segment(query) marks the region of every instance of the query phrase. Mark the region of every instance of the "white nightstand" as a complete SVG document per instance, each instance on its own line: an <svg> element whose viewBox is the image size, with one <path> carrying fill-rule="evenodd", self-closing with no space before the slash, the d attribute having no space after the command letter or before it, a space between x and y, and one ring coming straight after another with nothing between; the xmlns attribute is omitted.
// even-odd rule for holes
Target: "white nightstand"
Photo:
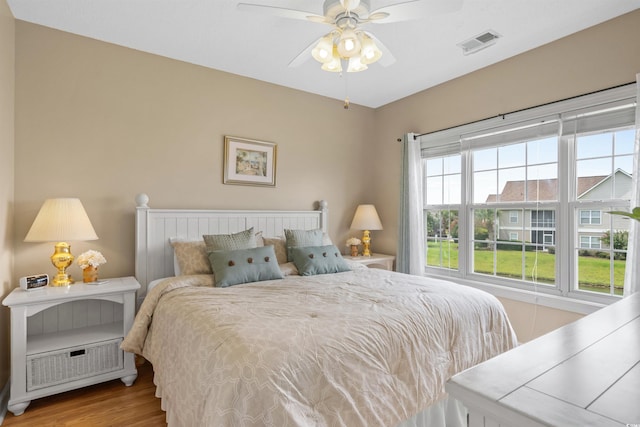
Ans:
<svg viewBox="0 0 640 427"><path fill-rule="evenodd" d="M388 270L393 270L393 264L396 257L391 255L379 254L373 253L370 257L359 256L355 257L349 256L344 256L344 259L357 262L367 266L370 268L376 268Z"/></svg>
<svg viewBox="0 0 640 427"><path fill-rule="evenodd" d="M8 409L15 415L21 415L33 399L119 378L127 386L132 385L137 376L133 354L124 352L118 346L131 327L135 316L135 292L140 286L134 277L104 279L107 283L96 285L75 284L68 287L48 287L28 292L16 287L1 303L11 309L11 388Z"/></svg>

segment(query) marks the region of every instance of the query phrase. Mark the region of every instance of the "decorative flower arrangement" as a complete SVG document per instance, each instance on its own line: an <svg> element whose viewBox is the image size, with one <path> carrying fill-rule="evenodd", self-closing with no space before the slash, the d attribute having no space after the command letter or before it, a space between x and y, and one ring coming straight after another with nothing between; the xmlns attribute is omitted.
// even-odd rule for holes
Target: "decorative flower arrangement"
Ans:
<svg viewBox="0 0 640 427"><path fill-rule="evenodd" d="M351 237L346 241L346 245L350 247L350 255L353 257L358 256L358 245L362 244L361 243L361 240L357 238L353 237Z"/></svg>
<svg viewBox="0 0 640 427"><path fill-rule="evenodd" d="M107 262L104 256L99 252L94 250L90 250L83 253L77 257L77 263L83 270L90 266L97 268L98 266Z"/></svg>
<svg viewBox="0 0 640 427"><path fill-rule="evenodd" d="M346 245L349 246L357 246L361 244L361 240L355 237L351 237L346 241Z"/></svg>

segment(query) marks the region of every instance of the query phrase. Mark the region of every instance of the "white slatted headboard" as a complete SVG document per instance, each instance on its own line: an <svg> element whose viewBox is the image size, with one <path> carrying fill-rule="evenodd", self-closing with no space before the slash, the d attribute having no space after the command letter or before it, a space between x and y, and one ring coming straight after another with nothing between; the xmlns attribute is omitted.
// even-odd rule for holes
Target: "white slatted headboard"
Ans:
<svg viewBox="0 0 640 427"><path fill-rule="evenodd" d="M139 194L136 198L135 275L141 287L138 293L138 300L145 296L148 283L157 279L174 275L173 262L173 252L169 238L178 238L192 240L201 239L203 234L227 234L239 232L254 226L255 232L262 231L264 237L278 237L284 235L284 229L321 229L327 233L328 206L326 201L318 201L318 210L302 211L216 210L158 209L151 209L148 205L149 197L145 194Z"/></svg>

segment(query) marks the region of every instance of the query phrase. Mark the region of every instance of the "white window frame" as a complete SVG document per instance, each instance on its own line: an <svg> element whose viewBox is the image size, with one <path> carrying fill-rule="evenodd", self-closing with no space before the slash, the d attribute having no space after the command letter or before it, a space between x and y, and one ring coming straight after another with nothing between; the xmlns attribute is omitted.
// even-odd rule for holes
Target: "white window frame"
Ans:
<svg viewBox="0 0 640 427"><path fill-rule="evenodd" d="M509 220L510 224L517 224L519 221L519 211L517 210L513 210L509 211Z"/></svg>
<svg viewBox="0 0 640 427"><path fill-rule="evenodd" d="M519 236L517 232L509 232L509 240L512 241L520 241Z"/></svg>
<svg viewBox="0 0 640 427"><path fill-rule="evenodd" d="M460 245L458 271L449 270L445 271L425 267L425 274L429 276L441 277L489 291L497 296L587 314L592 312L603 306L619 300L619 298L608 295L571 290L577 271L561 267L566 262L576 265L577 261L574 247L578 246L575 235L579 225L579 220L575 214L576 210L583 207L580 201L572 201L570 191L563 187L559 196L561 202L549 202L542 206L536 206L536 209L554 208L556 217L556 240L554 250L557 257L556 266L556 278L557 286L550 289L544 286L520 287L507 279L491 277L491 281L468 272L472 254L469 245L465 243L470 241L471 225L469 208L471 180L470 173L471 160L468 152L461 148L461 137L466 134L485 132L495 128L528 121L539 121L543 118L607 103L616 102L627 105L632 101L635 106L636 90L634 83L624 86L521 111L495 118L419 136L424 157L440 155L461 154L462 162L462 183L463 201L462 206L456 207L459 212L459 239ZM558 181L568 183L574 172L575 159L569 154L574 147L571 136L561 136L559 142L558 165ZM489 207L499 209L508 209L508 207L497 204ZM518 204L518 208L530 208L525 204ZM573 159L574 165L560 166L570 164L569 159ZM584 205L585 210L593 207Z"/></svg>

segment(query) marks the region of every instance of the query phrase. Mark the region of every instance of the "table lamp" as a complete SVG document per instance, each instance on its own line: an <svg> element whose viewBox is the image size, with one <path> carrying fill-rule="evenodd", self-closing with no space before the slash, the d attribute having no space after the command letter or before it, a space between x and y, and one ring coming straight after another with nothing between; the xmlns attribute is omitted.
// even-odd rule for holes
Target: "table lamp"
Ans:
<svg viewBox="0 0 640 427"><path fill-rule="evenodd" d="M97 240L98 238L80 200L76 198L58 198L45 200L24 240L26 242L57 242L51 260L52 264L58 269L58 273L51 282L51 286L68 286L74 282L66 272L66 269L71 265L74 259L67 241L76 241Z"/></svg>
<svg viewBox="0 0 640 427"><path fill-rule="evenodd" d="M383 228L375 207L373 204L362 204L357 207L351 226L351 229L364 230L362 239L363 247L363 256L371 256L370 247L371 238L370 237L370 230L382 230Z"/></svg>

